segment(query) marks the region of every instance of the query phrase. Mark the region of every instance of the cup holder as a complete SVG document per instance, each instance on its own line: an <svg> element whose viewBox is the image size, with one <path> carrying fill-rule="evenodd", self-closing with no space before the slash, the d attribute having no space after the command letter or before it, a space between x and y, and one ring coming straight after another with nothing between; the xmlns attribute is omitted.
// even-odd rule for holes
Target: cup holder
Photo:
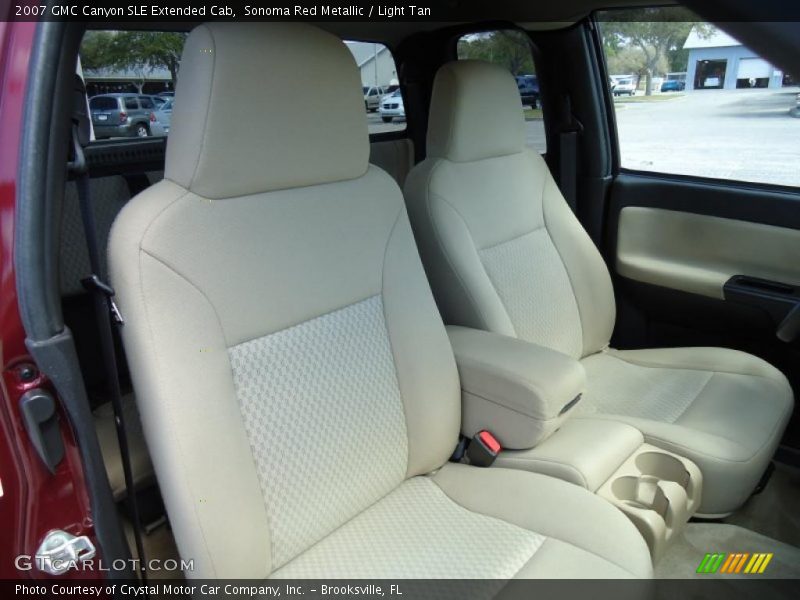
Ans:
<svg viewBox="0 0 800 600"><path fill-rule="evenodd" d="M666 481L671 481L676 483L685 489L688 488L691 477L689 472L681 461L670 455L659 452L644 452L635 457L635 464L638 469L643 475Z"/></svg>
<svg viewBox="0 0 800 600"><path fill-rule="evenodd" d="M648 444L642 444L639 449L626 459L613 475L596 492L615 504L634 524L647 542L654 560L657 560L699 507L702 489L702 473L693 462L680 456Z"/></svg>
<svg viewBox="0 0 800 600"><path fill-rule="evenodd" d="M665 519L669 506L669 501L663 491L658 485L658 479L650 476L623 476L614 480L612 484L612 492L617 499L628 506L644 510L652 510Z"/></svg>

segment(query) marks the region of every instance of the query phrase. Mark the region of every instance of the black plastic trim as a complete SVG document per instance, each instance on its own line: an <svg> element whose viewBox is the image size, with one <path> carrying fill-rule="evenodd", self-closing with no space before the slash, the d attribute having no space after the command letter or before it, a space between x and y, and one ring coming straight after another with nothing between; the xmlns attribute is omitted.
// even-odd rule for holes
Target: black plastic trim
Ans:
<svg viewBox="0 0 800 600"><path fill-rule="evenodd" d="M794 285L743 275L734 275L723 285L723 294L726 301L755 307L764 311L774 322L776 329L780 328L786 321L787 317L796 307L800 306L800 287Z"/></svg>
<svg viewBox="0 0 800 600"><path fill-rule="evenodd" d="M130 568L130 553L111 492L71 333L63 324L57 281L57 232L65 184L71 103L53 101L57 98L69 98L74 82L75 62L83 29L81 25L50 21L38 23L30 64L23 132L20 149L15 230L15 258L16 280L21 318L27 335L26 344L29 352L41 370L52 382L70 421L82 459L96 536L103 558L109 563L123 559ZM135 574L129 569L109 571L110 579L131 579Z"/></svg>

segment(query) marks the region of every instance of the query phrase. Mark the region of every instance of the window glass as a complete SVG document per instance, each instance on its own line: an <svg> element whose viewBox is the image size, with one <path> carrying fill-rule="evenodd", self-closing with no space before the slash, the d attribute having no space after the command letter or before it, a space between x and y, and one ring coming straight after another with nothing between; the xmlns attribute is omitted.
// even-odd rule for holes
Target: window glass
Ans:
<svg viewBox="0 0 800 600"><path fill-rule="evenodd" d="M116 99L112 97L102 96L97 97L90 98L90 109L92 110L103 111L114 110L118 108L118 105Z"/></svg>
<svg viewBox="0 0 800 600"><path fill-rule="evenodd" d="M681 7L603 11L598 16L617 122L621 166L634 170L794 186L800 186L800 117L799 79L771 64L733 37Z"/></svg>
<svg viewBox="0 0 800 600"><path fill-rule="evenodd" d="M515 30L498 30L465 35L458 40L457 49L459 59L475 59L488 61L505 66L515 78L520 95L521 105L525 119L526 142L529 147L541 153L546 153L546 141L540 99L539 83L536 74L530 40L525 33Z"/></svg>
<svg viewBox="0 0 800 600"><path fill-rule="evenodd" d="M148 135L161 136L169 134L171 109L152 97L167 99L172 97L179 74L181 54L186 37L182 32L133 31L93 31L85 33L80 50L79 74L83 76L90 99L94 139L134 137L137 131L134 123L122 124L98 111L115 109L117 100L113 95L126 94L144 94L150 97L139 97L144 110L155 110L155 120L148 125ZM360 72L367 121L370 133L401 131L406 128L403 98L398 94L390 106L382 107L382 99L385 94L399 89L397 70L392 54L385 45L368 42L346 41ZM136 99L124 100L127 110L137 109ZM326 91L315 90L323 98ZM103 101L99 95L106 95Z"/></svg>
<svg viewBox="0 0 800 600"><path fill-rule="evenodd" d="M370 134L378 134L388 132L405 130L406 126L404 105L402 97L398 94L399 101L389 103L385 103L386 94L399 88L399 83L396 64L390 50L385 45L369 42L352 41L348 40L344 42L352 54L360 72L366 115Z"/></svg>
<svg viewBox="0 0 800 600"><path fill-rule="evenodd" d="M78 70L84 79L90 102L93 139L111 139L134 138L142 134L142 124L150 136L163 136L169 133L169 118L161 118L159 109L163 103L153 99L156 95L166 101L171 97L178 76L182 49L187 34L181 32L92 30L86 33L81 43ZM105 114L101 111L118 110L117 102L122 98L126 112L141 109L156 112L155 121L146 114L122 121L115 115ZM144 94L138 100L134 97L122 97L121 94Z"/></svg>

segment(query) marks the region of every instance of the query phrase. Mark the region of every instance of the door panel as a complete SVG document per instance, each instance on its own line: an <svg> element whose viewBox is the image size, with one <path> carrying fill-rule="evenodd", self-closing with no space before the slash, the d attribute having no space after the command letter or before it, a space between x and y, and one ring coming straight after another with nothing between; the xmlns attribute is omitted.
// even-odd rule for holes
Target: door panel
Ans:
<svg viewBox="0 0 800 600"><path fill-rule="evenodd" d="M721 299L725 297L724 286L733 276L742 275L785 284L800 284L800 230L738 220L656 208L628 206L620 211L616 256L617 273L627 278L664 287Z"/></svg>
<svg viewBox="0 0 800 600"><path fill-rule="evenodd" d="M800 341L784 342L775 335L782 321L800 298L800 192L733 182L720 182L682 177L621 172L611 186L605 249L617 291L618 319L612 344L619 348L687 346L720 346L742 350L763 358L785 372L797 394L800 390ZM800 421L795 414L783 443L800 450Z"/></svg>

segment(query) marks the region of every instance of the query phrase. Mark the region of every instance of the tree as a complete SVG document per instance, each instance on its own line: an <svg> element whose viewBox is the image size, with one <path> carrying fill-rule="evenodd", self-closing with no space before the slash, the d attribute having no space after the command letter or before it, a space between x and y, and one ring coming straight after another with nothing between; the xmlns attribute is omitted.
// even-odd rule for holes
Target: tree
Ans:
<svg viewBox="0 0 800 600"><path fill-rule="evenodd" d="M641 78L646 78L647 72L646 66L647 60L645 53L641 48L633 46L628 46L620 49L613 55L608 56L607 60L607 64L609 72L615 74L635 74L637 87ZM656 72L665 72L669 67L666 57L656 65Z"/></svg>
<svg viewBox="0 0 800 600"><path fill-rule="evenodd" d="M535 73L532 57L530 41L524 33L513 30L499 30L491 32L469 36L460 39L458 43L458 57L464 59L479 59L503 65L514 75L531 74Z"/></svg>
<svg viewBox="0 0 800 600"><path fill-rule="evenodd" d="M177 82L181 54L186 37L186 33L176 32L115 31L91 31L86 33L81 46L81 61L84 68L89 69L115 68L136 71L143 81L146 73L155 69L161 68L169 70L174 86Z"/></svg>
<svg viewBox="0 0 800 600"><path fill-rule="evenodd" d="M708 35L709 26L698 21L696 16L687 10L674 7L638 9L606 12L606 20L600 25L609 61L628 47L640 50L641 70L646 78L645 95L652 95L652 78L658 72L673 65L669 64L670 52L677 58L690 32L694 28L702 35Z"/></svg>

